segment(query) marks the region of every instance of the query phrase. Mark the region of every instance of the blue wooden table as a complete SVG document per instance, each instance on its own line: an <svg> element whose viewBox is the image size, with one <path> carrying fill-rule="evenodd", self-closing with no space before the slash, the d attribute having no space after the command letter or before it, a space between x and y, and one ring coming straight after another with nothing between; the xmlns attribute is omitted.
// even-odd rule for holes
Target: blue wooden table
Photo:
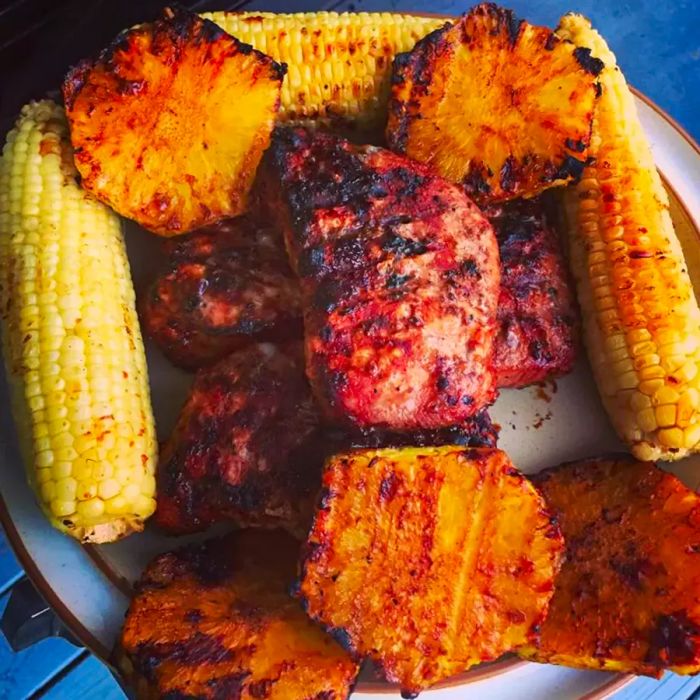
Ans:
<svg viewBox="0 0 700 700"><path fill-rule="evenodd" d="M609 41L631 83L644 92L666 110L700 141L700 0L511 0L507 5L531 21L554 25L562 13L573 9L585 13ZM107 669L87 651L59 638L47 639L24 651L14 654L0 634L0 700L21 700L25 698L45 698L53 700L120 700L125 697ZM249 8L288 11L331 9L429 11L455 14L464 11L471 3L451 0L339 0L332 2L318 2L299 0L235 3ZM686 678L667 673L663 680L639 679L615 696L616 700L700 700L700 679ZM11 589L24 575L0 531L0 612L4 609Z"/></svg>

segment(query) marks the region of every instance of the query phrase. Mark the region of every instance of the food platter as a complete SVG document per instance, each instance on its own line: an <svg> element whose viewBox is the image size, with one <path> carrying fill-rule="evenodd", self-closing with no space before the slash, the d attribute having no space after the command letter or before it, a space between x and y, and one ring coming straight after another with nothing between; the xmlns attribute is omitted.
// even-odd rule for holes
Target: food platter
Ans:
<svg viewBox="0 0 700 700"><path fill-rule="evenodd" d="M127 607L130 586L154 553L173 548L175 541L150 530L115 544L85 547L53 530L40 511L26 482L9 411L2 411L0 435L0 517L14 549L32 581L78 640L104 659L108 659ZM599 401L592 375L584 359L580 359L574 373L545 386L503 391L492 411L493 420L501 426L500 447L510 454L515 464L527 474L567 460L612 452L621 449ZM508 659L479 667L428 692L431 697L492 698L605 698L633 679L629 676L579 671ZM700 165L700 148L662 110L637 92L637 107L671 198L672 213L696 290L700 290L700 187L696 176ZM151 385L159 438L164 438L171 428L190 382L190 376L171 367L154 347L147 347ZM137 292L151 273L148 263L158 241L133 225L126 225L127 243ZM354 695L369 698L397 696L396 689L362 676ZM693 488L700 486L697 456L668 467ZM2 404L8 406L7 388L2 386Z"/></svg>

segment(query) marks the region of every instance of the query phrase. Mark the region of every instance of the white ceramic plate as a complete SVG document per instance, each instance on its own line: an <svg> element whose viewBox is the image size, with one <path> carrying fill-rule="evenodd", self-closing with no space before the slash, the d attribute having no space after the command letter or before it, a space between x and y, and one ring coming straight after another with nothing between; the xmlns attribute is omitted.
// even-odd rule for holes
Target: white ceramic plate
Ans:
<svg viewBox="0 0 700 700"><path fill-rule="evenodd" d="M128 599L129 587L153 554L179 545L184 539L166 538L149 530L112 545L84 547L53 529L43 517L27 485L9 412L3 409L0 419L0 516L13 547L31 579L77 638L105 660L119 632ZM533 389L503 391L490 414L502 426L500 445L524 472L533 472L560 462L621 449L601 406L589 368L582 357L573 373L545 391ZM630 676L564 669L509 659L479 667L424 695L439 698L506 700L577 700L607 697L631 680ZM670 190L674 219L683 244L697 292L700 287L700 148L664 112L640 95L637 100L641 119L651 139L657 163ZM159 437L166 437L184 397L191 378L169 366L154 347L148 347L148 358ZM149 277L148 263L154 261L158 240L134 227L128 227L127 239L137 291ZM695 489L700 483L700 455L668 467ZM378 682L361 681L354 695L368 699L399 695L394 688ZM9 404L4 379L0 388L0 404L6 408Z"/></svg>

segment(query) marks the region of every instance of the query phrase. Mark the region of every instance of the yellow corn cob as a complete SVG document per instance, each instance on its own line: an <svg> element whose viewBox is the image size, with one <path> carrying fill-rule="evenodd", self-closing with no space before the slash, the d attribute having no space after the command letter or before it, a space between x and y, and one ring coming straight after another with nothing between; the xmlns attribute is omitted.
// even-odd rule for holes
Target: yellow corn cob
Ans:
<svg viewBox="0 0 700 700"><path fill-rule="evenodd" d="M201 15L213 21L230 34L288 66L288 72L282 85L280 119L297 121L324 119L355 123L364 128L384 127L392 61L395 54L412 49L417 40L446 23L444 19L430 18L388 13L344 13L324 12L291 14L214 12Z"/></svg>
<svg viewBox="0 0 700 700"><path fill-rule="evenodd" d="M670 217L668 197L654 163L651 150L638 118L634 99L607 45L586 19L576 14L563 17L557 33L578 45L587 48L606 64L599 77L602 91L592 129L591 156L596 160L586 169L579 184L565 195L565 207L570 224L571 261L584 320L584 333L589 357L603 402L620 437L631 446L633 454L640 459L677 459L700 449L700 315L682 251Z"/></svg>
<svg viewBox="0 0 700 700"><path fill-rule="evenodd" d="M134 296L119 219L111 210L90 197L78 186L64 111L52 101L41 101L25 106L7 140L0 159L0 314L6 368L11 388L14 413L29 479L42 507L54 526L85 542L107 542L143 528L143 520L154 511L154 463L156 448L144 352L134 305Z"/></svg>

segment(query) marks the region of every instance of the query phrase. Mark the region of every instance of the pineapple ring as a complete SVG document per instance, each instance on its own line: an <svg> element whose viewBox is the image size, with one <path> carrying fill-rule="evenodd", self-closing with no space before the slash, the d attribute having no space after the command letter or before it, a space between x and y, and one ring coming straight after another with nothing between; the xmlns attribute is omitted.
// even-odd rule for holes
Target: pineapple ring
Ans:
<svg viewBox="0 0 700 700"><path fill-rule="evenodd" d="M587 158L593 112L598 89L595 78L604 65L587 51L559 38L550 30L517 20L512 12L483 3L456 22L428 35L409 53L396 57L386 136L391 148L432 166L445 178L464 185L468 193L481 203L534 196L548 187L563 184L581 174Z"/></svg>
<svg viewBox="0 0 700 700"><path fill-rule="evenodd" d="M285 67L224 32L214 24L184 10L166 10L165 16L150 24L144 24L123 33L94 60L84 61L70 71L62 87L83 187L126 217L161 235L179 234L243 211L261 154L267 148L278 108Z"/></svg>
<svg viewBox="0 0 700 700"><path fill-rule="evenodd" d="M399 683L406 697L484 661L491 661L535 638L548 609L564 543L538 492L500 450L446 446L438 447L362 450L336 455L327 462L317 511L302 560L298 594L309 616L326 627L348 650L377 662L388 680Z"/></svg>

